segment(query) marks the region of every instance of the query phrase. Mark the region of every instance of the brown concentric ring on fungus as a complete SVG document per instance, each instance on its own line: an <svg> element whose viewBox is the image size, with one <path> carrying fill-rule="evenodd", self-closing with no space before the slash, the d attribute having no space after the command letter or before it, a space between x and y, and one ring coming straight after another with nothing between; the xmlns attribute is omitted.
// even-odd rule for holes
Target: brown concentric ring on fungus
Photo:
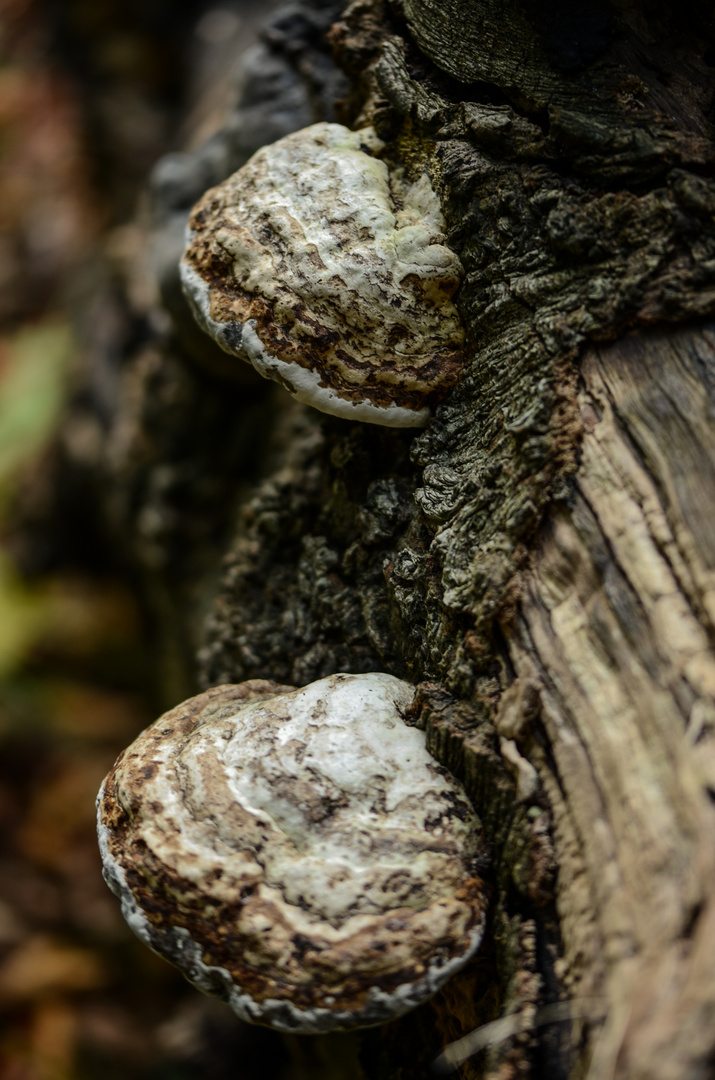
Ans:
<svg viewBox="0 0 715 1080"><path fill-rule="evenodd" d="M335 675L299 690L261 681L214 688L164 715L124 752L106 778L98 799L99 833L106 881L120 898L127 922L146 943L173 962L202 990L223 997L242 1018L299 1033L372 1025L397 1016L431 996L474 953L482 937L485 900L476 868L482 845L479 821L459 785L427 752L423 734L401 719L415 692L411 686L385 674Z"/></svg>

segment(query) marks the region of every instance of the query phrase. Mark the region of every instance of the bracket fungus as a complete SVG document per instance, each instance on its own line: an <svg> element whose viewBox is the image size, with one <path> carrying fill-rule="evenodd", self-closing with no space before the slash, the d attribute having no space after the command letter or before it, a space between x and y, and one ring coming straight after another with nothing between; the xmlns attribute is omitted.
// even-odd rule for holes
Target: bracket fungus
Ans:
<svg viewBox="0 0 715 1080"><path fill-rule="evenodd" d="M120 898L124 916L142 941L177 965L201 990L224 998L241 1018L287 1031L310 1033L372 1025L394 1018L431 996L472 956L481 941L485 909L484 888L477 871L483 854L480 823L459 784L427 753L424 734L401 718L414 697L413 687L387 674L334 675L299 689L259 680L213 688L165 714L120 755L98 795L98 827L106 882Z"/></svg>
<svg viewBox="0 0 715 1080"><path fill-rule="evenodd" d="M458 257L445 243L441 205L426 173L408 184L401 169L390 170L378 155L383 145L371 127L354 132L338 124L318 123L262 148L235 174L205 194L190 215L187 247L181 263L182 284L200 324L226 351L251 362L261 374L282 384L300 401L341 417L397 427L419 427L427 423L432 405L458 380L462 366L463 326L452 299L463 273Z"/></svg>

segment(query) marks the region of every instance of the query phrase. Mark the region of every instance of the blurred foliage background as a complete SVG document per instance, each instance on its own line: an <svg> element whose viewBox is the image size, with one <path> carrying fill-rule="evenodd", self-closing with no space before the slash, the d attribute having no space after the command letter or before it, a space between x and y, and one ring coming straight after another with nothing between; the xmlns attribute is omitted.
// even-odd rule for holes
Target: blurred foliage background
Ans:
<svg viewBox="0 0 715 1080"><path fill-rule="evenodd" d="M0 4L0 523L3 541L0 551L0 1080L90 1080L96 1078L270 1077L284 1074L284 1049L269 1033L240 1024L221 1004L202 997L130 935L101 877L94 832L94 796L116 755L157 714L158 696L150 668L151 637L122 559L103 546L82 514L51 530L27 530L34 504L57 478L52 463L59 422L81 360L75 318L96 264L121 263L136 240L133 219L148 171L161 154L184 143L188 128L201 129L215 104L212 88L254 36L256 22L272 5L245 2L215 6L196 0L176 5L169 0L3 0ZM92 333L102 336L112 312L95 311Z"/></svg>

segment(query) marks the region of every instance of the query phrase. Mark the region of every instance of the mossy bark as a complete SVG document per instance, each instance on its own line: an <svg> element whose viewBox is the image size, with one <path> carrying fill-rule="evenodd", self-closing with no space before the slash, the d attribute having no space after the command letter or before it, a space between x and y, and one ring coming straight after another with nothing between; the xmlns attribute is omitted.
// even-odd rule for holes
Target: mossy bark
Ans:
<svg viewBox="0 0 715 1080"><path fill-rule="evenodd" d="M655 1080L709 1077L714 1066L715 792L715 329L715 135L711 121L715 83L715 27L707 4L590 3L585 6L541 0L355 0L329 32L337 64L346 74L337 117L349 125L375 124L393 164L415 175L426 168L443 201L449 241L466 268L458 299L470 346L466 373L422 433L384 430L321 416L268 387L223 382L210 349L187 344L175 309L175 329L129 357L109 421L79 402L68 424L66 458L89 478L111 536L138 569L168 657L165 702L215 683L261 677L301 684L336 671L384 670L420 684L414 720L425 728L432 753L463 780L482 817L491 848L492 913L483 952L431 1005L363 1038L361 1067L369 1080L423 1077L443 1045L504 1014L519 1015L514 1031L460 1066L462 1076ZM329 65L322 26L295 51L276 33L265 44L303 86ZM310 120L326 117L325 96L313 94ZM570 1001L562 1015L543 1007Z"/></svg>

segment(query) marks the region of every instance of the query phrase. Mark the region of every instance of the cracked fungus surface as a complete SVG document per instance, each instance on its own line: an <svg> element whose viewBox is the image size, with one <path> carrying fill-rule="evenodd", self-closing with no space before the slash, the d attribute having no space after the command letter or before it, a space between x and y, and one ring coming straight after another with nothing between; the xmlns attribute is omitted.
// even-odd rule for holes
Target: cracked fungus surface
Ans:
<svg viewBox="0 0 715 1080"><path fill-rule="evenodd" d="M181 266L183 285L200 325L227 351L250 361L262 375L282 383L296 398L329 413L390 426L420 426L427 422L430 406L458 379L462 366L463 326L452 298L463 274L459 259L445 243L441 205L426 173L408 185L399 170L390 171L378 156L383 145L370 127L355 133L338 124L319 123L259 150L243 168L203 197L190 215L188 244Z"/></svg>
<svg viewBox="0 0 715 1080"><path fill-rule="evenodd" d="M120 898L125 919L146 943L179 966L202 990L223 997L242 1018L286 1030L310 1032L375 1024L398 1015L432 995L477 950L484 922L483 886L476 873L481 844L480 823L459 785L427 752L423 733L402 721L415 693L410 685L385 674L335 675L298 690L263 681L217 687L166 713L122 754L104 782L98 798L99 833L106 881Z"/></svg>

